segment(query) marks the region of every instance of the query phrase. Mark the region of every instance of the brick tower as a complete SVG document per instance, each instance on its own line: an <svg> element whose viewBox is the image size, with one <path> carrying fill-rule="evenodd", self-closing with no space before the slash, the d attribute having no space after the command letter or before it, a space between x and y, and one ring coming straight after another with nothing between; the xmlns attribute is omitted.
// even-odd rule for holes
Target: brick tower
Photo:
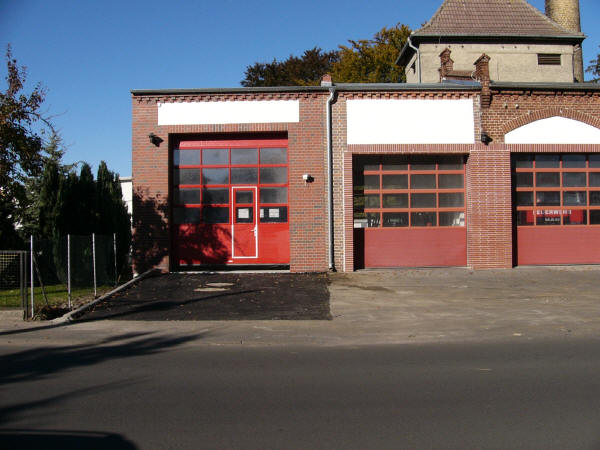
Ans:
<svg viewBox="0 0 600 450"><path fill-rule="evenodd" d="M579 0L545 0L545 12L548 17L564 28L575 33L581 33ZM574 50L574 78L576 82L583 82L583 60L581 46L577 45Z"/></svg>

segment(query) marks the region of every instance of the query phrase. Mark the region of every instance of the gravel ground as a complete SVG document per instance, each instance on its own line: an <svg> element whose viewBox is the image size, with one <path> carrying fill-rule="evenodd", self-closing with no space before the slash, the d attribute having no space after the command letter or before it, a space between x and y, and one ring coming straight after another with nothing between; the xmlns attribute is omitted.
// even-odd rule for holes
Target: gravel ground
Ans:
<svg viewBox="0 0 600 450"><path fill-rule="evenodd" d="M140 320L152 321L161 320L331 320L326 274L254 273L239 273L193 274L171 273L143 280L122 293L117 294L98 304L80 319L84 321L105 319Z"/></svg>

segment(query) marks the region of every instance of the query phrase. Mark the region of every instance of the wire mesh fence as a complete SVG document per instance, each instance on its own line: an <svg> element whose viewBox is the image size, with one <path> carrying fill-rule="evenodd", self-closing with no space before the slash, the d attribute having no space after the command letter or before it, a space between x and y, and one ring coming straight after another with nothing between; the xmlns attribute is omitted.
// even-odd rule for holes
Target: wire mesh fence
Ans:
<svg viewBox="0 0 600 450"><path fill-rule="evenodd" d="M25 310L27 300L26 296L27 292L27 258L28 256L26 251L0 251L0 307L4 307L19 306Z"/></svg>
<svg viewBox="0 0 600 450"><path fill-rule="evenodd" d="M30 248L29 252L11 251L0 252L0 307L23 307L25 319L45 315L47 310L69 310L81 303L92 299L111 289L129 275L128 259L123 257L123 252L117 253L117 235L94 235L84 236L71 235L52 239L42 239L30 238Z"/></svg>

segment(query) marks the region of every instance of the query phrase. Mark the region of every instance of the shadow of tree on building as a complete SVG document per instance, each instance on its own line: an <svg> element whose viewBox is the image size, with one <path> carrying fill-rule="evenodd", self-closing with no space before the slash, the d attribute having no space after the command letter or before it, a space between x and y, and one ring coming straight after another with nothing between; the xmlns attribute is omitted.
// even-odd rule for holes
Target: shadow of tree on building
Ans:
<svg viewBox="0 0 600 450"><path fill-rule="evenodd" d="M195 266L201 265L212 266L225 266L230 257L230 245L232 241L231 228L230 224L222 224L180 223L186 221L185 215L179 218L176 210L181 208L175 208L171 217L168 197L159 195L151 196L147 190L136 189L133 194L133 206L134 210L133 221L133 259L134 267L137 273L142 273L149 269L162 265L162 269L170 269L164 264L167 257L172 258L171 268ZM197 217L193 222L201 222L200 213L203 220L211 217L210 211L215 208L204 206L204 210L197 208ZM173 225L169 226L170 218Z"/></svg>
<svg viewBox="0 0 600 450"><path fill-rule="evenodd" d="M139 188L133 192L133 248L132 252L134 269L138 273L143 273L149 269L160 265L169 253L168 205L168 200L166 196L158 195L154 197L150 196L147 190L143 190Z"/></svg>
<svg viewBox="0 0 600 450"><path fill-rule="evenodd" d="M229 224L220 224L210 225L199 224L193 225L180 226L177 232L177 250L176 248L177 259L176 263L183 266L203 265L214 266L225 265L229 259L230 255L230 248L224 243L231 242L232 237Z"/></svg>

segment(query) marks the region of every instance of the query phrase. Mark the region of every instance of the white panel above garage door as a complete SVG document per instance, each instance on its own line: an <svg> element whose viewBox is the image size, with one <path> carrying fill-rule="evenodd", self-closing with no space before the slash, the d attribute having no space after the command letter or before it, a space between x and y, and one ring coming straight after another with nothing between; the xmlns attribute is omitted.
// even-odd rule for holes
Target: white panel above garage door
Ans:
<svg viewBox="0 0 600 450"><path fill-rule="evenodd" d="M600 144L600 129L594 127L582 122L567 118L555 116L546 119L538 120L518 128L510 132L505 135L505 143L510 144Z"/></svg>
<svg viewBox="0 0 600 450"><path fill-rule="evenodd" d="M217 124L252 123L266 123L299 122L299 100L275 100L273 101L247 101L213 102L165 103L158 103L158 125L194 125Z"/></svg>
<svg viewBox="0 0 600 450"><path fill-rule="evenodd" d="M392 100L365 99L365 100L347 100L347 144L474 144L474 118L473 101L469 99L445 100L420 100L416 99Z"/></svg>

